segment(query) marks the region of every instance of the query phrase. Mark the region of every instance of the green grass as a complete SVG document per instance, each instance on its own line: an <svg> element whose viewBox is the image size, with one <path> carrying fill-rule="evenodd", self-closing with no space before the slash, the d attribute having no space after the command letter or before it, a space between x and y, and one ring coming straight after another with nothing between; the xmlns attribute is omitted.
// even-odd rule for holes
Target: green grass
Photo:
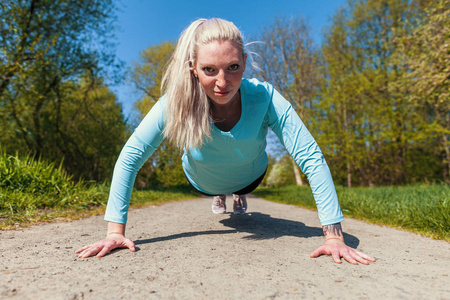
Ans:
<svg viewBox="0 0 450 300"><path fill-rule="evenodd" d="M78 218L103 213L108 198L109 188L106 184L94 184L87 182L75 182L60 167L34 159L29 156L21 158L5 154L0 149L0 229L14 228L35 223ZM417 185L419 186L363 188L351 188L337 187L340 204L345 216L364 220L374 223L397 227L439 239L450 240L450 185ZM134 191L132 195L131 206L137 207L169 201L199 197L188 185L168 188L156 187ZM315 209L315 203L309 187L288 186L279 188L261 188L253 192L257 196L270 200Z"/></svg>
<svg viewBox="0 0 450 300"><path fill-rule="evenodd" d="M137 207L146 206L150 204L158 204L164 202L175 201L179 200L192 199L201 197L201 195L193 190L189 185L180 185L178 186L166 187L156 186L147 188L144 190L134 190L132 194L130 203L133 207Z"/></svg>
<svg viewBox="0 0 450 300"><path fill-rule="evenodd" d="M438 239L450 240L450 185L422 185L397 187L353 188L337 187L337 191L341 208L345 216L367 221L373 223L391 226L414 232ZM316 208L312 194L309 187L288 186L277 188L261 188L252 193L262 198L277 202L291 204L308 208Z"/></svg>
<svg viewBox="0 0 450 300"><path fill-rule="evenodd" d="M71 176L64 172L61 167L57 167L53 164L35 160L30 156L20 158L16 156L7 155L0 150L0 229L5 229L28 225L38 222L47 222L55 220L76 219L82 217L103 213L108 199L109 187L105 184L95 184L87 182L74 182ZM158 187L133 192L131 206L141 206L163 202L198 197L189 186L181 186L177 187L163 188Z"/></svg>

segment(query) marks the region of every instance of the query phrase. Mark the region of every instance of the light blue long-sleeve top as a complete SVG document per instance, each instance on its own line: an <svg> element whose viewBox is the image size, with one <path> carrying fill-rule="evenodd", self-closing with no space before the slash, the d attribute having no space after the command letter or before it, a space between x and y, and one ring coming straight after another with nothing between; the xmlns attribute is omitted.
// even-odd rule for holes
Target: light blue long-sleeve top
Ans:
<svg viewBox="0 0 450 300"><path fill-rule="evenodd" d="M244 188L261 176L268 166L268 160L266 152L266 135L270 127L308 178L318 210L321 224L328 225L344 221L331 175L320 148L288 101L268 83L252 79L242 79L240 88L242 109L240 120L229 132L224 132L212 125L212 140L206 140L202 147L183 152L182 165L187 178L196 189L209 194L227 194ZM163 141L164 113L166 99L164 95L153 107L129 139L122 150L115 167L105 216L105 220L118 223L126 223L130 198L137 172Z"/></svg>

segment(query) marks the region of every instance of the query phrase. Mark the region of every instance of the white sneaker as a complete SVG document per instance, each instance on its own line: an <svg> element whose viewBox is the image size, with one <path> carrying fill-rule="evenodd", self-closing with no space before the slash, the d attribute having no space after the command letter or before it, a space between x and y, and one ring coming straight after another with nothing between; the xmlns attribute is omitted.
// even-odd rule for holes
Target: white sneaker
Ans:
<svg viewBox="0 0 450 300"><path fill-rule="evenodd" d="M213 197L212 208L213 213L218 214L224 214L226 211L226 195L224 194Z"/></svg>
<svg viewBox="0 0 450 300"><path fill-rule="evenodd" d="M234 214L245 214L247 209L247 206L246 195L239 195L233 194L234 203L233 204Z"/></svg>

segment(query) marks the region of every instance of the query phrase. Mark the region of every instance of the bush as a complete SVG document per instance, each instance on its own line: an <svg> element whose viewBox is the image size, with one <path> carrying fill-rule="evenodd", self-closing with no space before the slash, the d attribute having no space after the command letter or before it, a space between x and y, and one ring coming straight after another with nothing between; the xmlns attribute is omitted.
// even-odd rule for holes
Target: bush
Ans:
<svg viewBox="0 0 450 300"><path fill-rule="evenodd" d="M107 187L104 185L90 185L86 182L74 182L71 176L64 171L61 166L57 167L52 163L47 163L40 160L36 160L30 155L21 158L17 155L13 156L7 154L0 150L0 219L3 224L11 225L15 222L22 222L31 221L37 218L42 219L49 217L57 211L72 210L81 212L91 208L106 204L107 196Z"/></svg>
<svg viewBox="0 0 450 300"><path fill-rule="evenodd" d="M289 157L285 155L278 161L274 163L271 169L268 174L267 179L265 182L267 186L272 187L279 187L288 185L295 184L295 176L291 161Z"/></svg>

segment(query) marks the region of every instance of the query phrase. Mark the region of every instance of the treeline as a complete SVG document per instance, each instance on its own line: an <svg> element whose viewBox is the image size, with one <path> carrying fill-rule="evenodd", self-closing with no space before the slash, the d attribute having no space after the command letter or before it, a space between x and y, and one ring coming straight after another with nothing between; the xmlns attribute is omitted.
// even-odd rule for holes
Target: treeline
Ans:
<svg viewBox="0 0 450 300"><path fill-rule="evenodd" d="M450 107L449 92L450 60L450 1L361 0L351 0L334 15L331 26L325 31L322 45L314 46L307 21L300 18L277 18L251 40L258 41L252 45L255 61L260 68L249 75L269 81L290 101L317 140L329 164L336 184L349 186L398 185L425 182L450 182ZM136 104L142 114L146 113L159 97L159 85L164 64L173 49L173 43L167 42L146 49L134 67L133 80L145 96ZM292 172L292 160L283 158L270 169L264 183L269 185L302 184L305 180L296 167ZM162 165L174 174L174 169L183 178L176 159L172 156ZM159 158L150 165L158 166ZM153 172L162 172L160 168L153 168Z"/></svg>
<svg viewBox="0 0 450 300"><path fill-rule="evenodd" d="M396 185L427 181L450 182L450 102L449 98L450 54L450 1L403 1L399 0L381 1L352 0L334 15L331 26L325 31L323 43L320 47L313 47L306 21L299 19L278 19L263 31L259 39L265 43L257 46L262 58L262 77L273 83L294 106L316 138L324 153L337 183L348 186Z"/></svg>
<svg viewBox="0 0 450 300"><path fill-rule="evenodd" d="M114 57L114 48L111 43L115 8L113 0L7 0L0 3L0 148L7 153L30 154L37 158L53 162L59 165L62 161L66 170L75 177L102 181L110 177L115 160L128 134L128 129L115 95L109 90L105 80L109 83L116 79L110 74L118 74L120 67Z"/></svg>
<svg viewBox="0 0 450 300"><path fill-rule="evenodd" d="M450 34L450 1L351 1L348 9L341 11L334 17L332 26L327 34L321 50L324 76L320 89L320 95L314 104L315 118L314 130L333 168L337 182L348 185L378 185L401 184L428 181L450 181L450 102L449 98Z"/></svg>
<svg viewBox="0 0 450 300"><path fill-rule="evenodd" d="M258 54L253 56L259 68L248 74L270 82L290 101L318 142L327 160L337 184L349 186L396 185L424 182L450 182L450 112L449 89L450 65L450 2L443 0L350 0L333 17L331 25L324 31L322 45L314 45L307 20L299 18L278 18L250 39L257 42L248 48ZM7 151L29 151L51 160L62 160L71 174L100 181L110 176L115 159L129 132L116 99L104 83L106 71L116 67L113 54L107 52L108 35L115 8L112 1L91 0L85 1L16 1L0 4L2 20L1 39L0 99L1 145ZM159 89L163 69L174 48L173 42L166 42L145 49L130 72L132 81L143 96L135 105L143 117L161 95ZM143 187L149 184L176 185L185 181L179 160L180 152L165 142L140 172L136 185ZM287 158L280 163L291 167L290 175L283 182L302 184L305 179ZM281 166L270 168L275 172L287 174ZM281 178L269 173L266 180Z"/></svg>

